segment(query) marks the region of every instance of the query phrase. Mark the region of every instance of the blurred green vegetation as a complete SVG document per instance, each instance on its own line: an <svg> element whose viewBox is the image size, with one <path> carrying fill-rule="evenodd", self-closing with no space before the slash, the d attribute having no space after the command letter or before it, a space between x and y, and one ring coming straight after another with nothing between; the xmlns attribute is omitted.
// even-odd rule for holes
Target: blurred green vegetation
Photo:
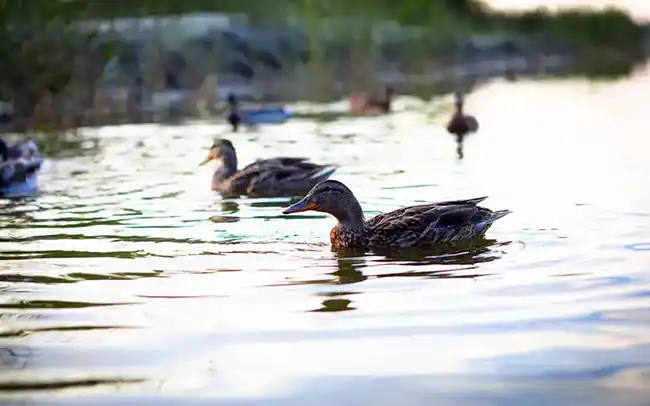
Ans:
<svg viewBox="0 0 650 406"><path fill-rule="evenodd" d="M510 32L528 34L541 34L585 44L602 45L623 45L636 42L643 36L643 29L624 11L611 7L603 9L585 8L564 9L554 12L544 8L522 12L505 12L492 10L479 0L384 0L362 1L338 0L275 0L271 1L251 0L88 0L0 0L0 22L6 23L19 21L62 22L83 19L112 19L116 18L173 15L196 12L242 13L247 15L252 22L262 24L284 23L288 20L304 19L305 15L314 16L317 20L334 19L359 19L358 24L363 25L384 20L393 20L402 25L421 26L432 32L469 30Z"/></svg>
<svg viewBox="0 0 650 406"><path fill-rule="evenodd" d="M586 46L622 47L628 49L633 49L641 46L645 35L643 26L635 22L630 15L617 8L609 7L602 10L590 8L575 8L565 9L559 12L551 12L543 7L532 11L513 13L501 13L494 16L493 22L494 26L501 26L518 33L537 35L546 35L554 39L569 41Z"/></svg>
<svg viewBox="0 0 650 406"><path fill-rule="evenodd" d="M71 22L92 19L108 20L126 17L164 16L203 12L245 14L250 24L258 26L279 26L298 23L306 28L310 45L311 63L314 78L326 78L327 63L356 55L359 72L345 72L357 76L352 80L361 84L369 75L362 65L372 63L377 27L388 21L394 21L402 27L402 38L393 45L397 50L392 56L406 67L421 63L426 70L432 60L440 64L454 60L458 39L473 34L495 34L510 38L529 38L541 42L561 43L598 60L610 54L639 54L643 48L644 29L620 9L569 9L553 12L543 8L531 11L511 13L492 10L479 0L382 0L362 1L340 0L34 0L0 0L0 57L4 60L0 67L0 100L11 101L18 116L30 117L44 94L57 95L65 88L79 64L86 63L78 56L83 55L96 64L86 81L91 85L101 72L103 65L115 51L115 46L106 44L98 48L93 34L69 29ZM85 99L93 98L89 92Z"/></svg>

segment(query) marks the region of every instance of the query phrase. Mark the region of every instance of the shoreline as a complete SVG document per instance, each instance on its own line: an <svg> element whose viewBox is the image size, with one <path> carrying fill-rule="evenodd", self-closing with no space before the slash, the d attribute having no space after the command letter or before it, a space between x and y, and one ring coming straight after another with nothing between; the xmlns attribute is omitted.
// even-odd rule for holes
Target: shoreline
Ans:
<svg viewBox="0 0 650 406"><path fill-rule="evenodd" d="M254 101L258 103L289 103L310 100L321 102L341 102L352 90L349 79L316 81L308 69L303 68L290 74L284 73L273 77L246 81L234 80L226 75L219 75L218 82L215 77L207 77L200 88L150 92L139 107L129 106L133 89L102 86L95 89L97 93L92 107L83 111L67 112L67 116L53 116L51 110L44 115L42 106L38 109L28 132L68 131L81 127L161 122L162 123L196 119L222 119L218 106L230 91L242 96L242 101ZM413 92L431 95L448 93L458 89L469 90L481 81L501 77L511 81L521 77L533 77L562 74L577 69L583 60L577 56L562 54L550 54L530 56L519 55L476 58L459 63L447 63L426 72L408 73L396 69L373 72L375 86L390 85L397 88L398 94ZM3 133L13 133L12 123L3 123L0 128Z"/></svg>

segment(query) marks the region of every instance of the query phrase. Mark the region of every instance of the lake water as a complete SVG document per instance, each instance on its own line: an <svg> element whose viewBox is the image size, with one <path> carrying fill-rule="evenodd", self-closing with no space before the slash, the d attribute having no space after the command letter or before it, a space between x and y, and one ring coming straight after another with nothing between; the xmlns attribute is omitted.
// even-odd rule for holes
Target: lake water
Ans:
<svg viewBox="0 0 650 406"><path fill-rule="evenodd" d="M579 80L497 81L480 86L467 100L467 111L478 116L482 129L464 142L464 159L458 160L454 140L441 127L450 113L450 98L427 105L404 97L391 117L342 119L326 122L298 119L283 125L230 135L222 123L194 122L176 126L134 125L83 131L84 139L96 140L97 147L50 159L42 174L43 195L32 201L2 202L0 253L0 395L0 403L39 405L428 405L642 405L650 398L650 168L649 69L627 80L593 83ZM241 164L273 155L303 155L342 166L334 177L350 186L369 215L421 202L490 195L484 204L493 209L511 209L514 213L497 222L487 235L496 241L485 250L448 256L337 255L329 248L329 231L335 220L322 214L282 216L287 199L222 199L210 191L211 167L198 167L215 135L226 134L237 147Z"/></svg>

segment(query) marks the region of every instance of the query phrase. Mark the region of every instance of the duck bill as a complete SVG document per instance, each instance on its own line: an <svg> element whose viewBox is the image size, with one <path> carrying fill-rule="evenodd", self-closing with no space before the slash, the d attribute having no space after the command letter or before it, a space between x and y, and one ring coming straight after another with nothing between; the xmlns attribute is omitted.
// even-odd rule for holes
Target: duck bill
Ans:
<svg viewBox="0 0 650 406"><path fill-rule="evenodd" d="M200 166L204 165L213 160L216 159L217 156L216 151L212 150L208 153L207 157L198 165Z"/></svg>
<svg viewBox="0 0 650 406"><path fill-rule="evenodd" d="M316 209L316 204L312 202L308 197L302 199L296 203L283 210L282 214L289 214L308 211Z"/></svg>

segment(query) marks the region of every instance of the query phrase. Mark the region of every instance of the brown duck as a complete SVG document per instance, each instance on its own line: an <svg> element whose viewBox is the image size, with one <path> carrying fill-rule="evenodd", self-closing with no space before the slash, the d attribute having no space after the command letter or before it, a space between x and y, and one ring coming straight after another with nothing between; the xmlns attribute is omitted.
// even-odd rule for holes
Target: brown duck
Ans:
<svg viewBox="0 0 650 406"><path fill-rule="evenodd" d="M217 191L224 195L231 196L246 195L254 197L285 197L300 196L320 182L329 178L336 169L334 165L321 165L309 162L307 158L297 157L280 157L257 160L240 170L236 170L238 165L236 151L234 145L228 139L219 139L214 141L206 158L200 165L204 165L212 160L220 160L221 164L215 171L212 178L212 190Z"/></svg>
<svg viewBox="0 0 650 406"><path fill-rule="evenodd" d="M464 240L471 240L482 237L495 221L510 213L509 210L494 211L477 205L488 197L449 201L407 207L381 214L366 221L361 207L354 195L343 183L333 180L327 180L318 184L303 198L283 211L284 215L306 211L317 211L332 214L339 222L330 232L330 242L334 248L427 247Z"/></svg>
<svg viewBox="0 0 650 406"><path fill-rule="evenodd" d="M455 92L454 97L455 111L447 125L447 131L452 134L456 135L457 139L461 139L470 133L478 132L479 126L478 122L474 116L464 114L463 110L464 102L463 96L461 92Z"/></svg>
<svg viewBox="0 0 650 406"><path fill-rule="evenodd" d="M374 95L368 96L363 92L352 94L349 99L351 112L358 115L373 114L387 114L391 112L393 98L395 93L394 89L390 86L386 86L383 91Z"/></svg>

